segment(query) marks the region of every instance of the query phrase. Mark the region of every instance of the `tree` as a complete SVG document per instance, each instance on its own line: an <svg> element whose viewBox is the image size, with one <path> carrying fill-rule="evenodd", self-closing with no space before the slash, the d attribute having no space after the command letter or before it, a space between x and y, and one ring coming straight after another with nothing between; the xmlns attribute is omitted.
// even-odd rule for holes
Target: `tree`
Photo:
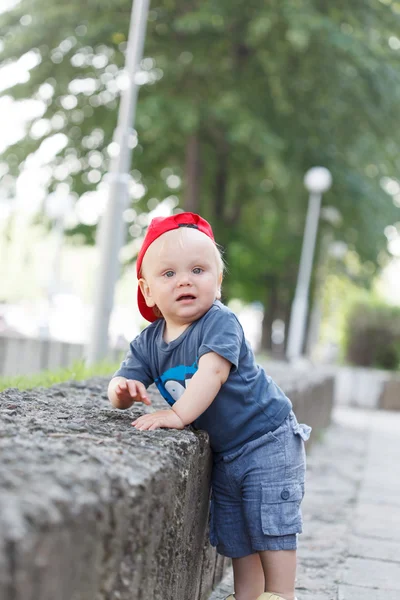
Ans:
<svg viewBox="0 0 400 600"><path fill-rule="evenodd" d="M387 245L382 229L396 219L396 208L381 186L382 177L392 177L397 171L395 128L399 86L397 62L399 15L395 6L370 0L350 4L310 0L299 5L295 0L249 1L245 5L226 0L205 0L186 4L171 0L162 0L151 8L142 72L137 121L138 142L133 155L133 199L137 213L172 193L178 197L181 207L200 212L211 220L231 266L226 279L225 294L250 301L261 300L266 308L266 334L277 313L287 320L297 272L307 199L302 183L304 173L311 165L322 164L332 171L334 184L325 201L341 210L342 222L334 233L358 253L362 261L371 261L378 269ZM50 190L62 179L79 195L96 187L107 166L115 121L131 2L117 0L111 9L105 1L63 4L55 0L23 0L11 11L0 16L0 33L5 35L3 62L33 51L40 59L29 81L6 91L16 99L41 96L46 105L42 118L32 124L25 140L6 150L12 174L50 133L64 134L65 146L54 160L54 175ZM70 233L83 232L92 242L94 227L79 225Z"/></svg>

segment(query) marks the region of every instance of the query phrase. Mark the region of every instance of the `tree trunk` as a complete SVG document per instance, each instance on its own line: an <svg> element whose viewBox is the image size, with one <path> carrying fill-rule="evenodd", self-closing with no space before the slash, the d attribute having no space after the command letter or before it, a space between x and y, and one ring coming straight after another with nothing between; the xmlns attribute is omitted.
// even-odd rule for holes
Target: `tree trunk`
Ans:
<svg viewBox="0 0 400 600"><path fill-rule="evenodd" d="M217 220L221 223L225 222L226 210L226 196L228 176L228 145L223 138L218 144L216 150L217 165L215 179L214 213Z"/></svg>
<svg viewBox="0 0 400 600"><path fill-rule="evenodd" d="M291 314L293 299L292 297L292 300L287 302L285 306L283 308L284 310L283 315L284 313L285 331L285 351L286 353L288 337L289 331L289 327Z"/></svg>
<svg viewBox="0 0 400 600"><path fill-rule="evenodd" d="M185 177L185 192L183 205L184 211L198 213L200 209L200 187L201 169L200 146L197 134L193 134L187 141L186 150Z"/></svg>
<svg viewBox="0 0 400 600"><path fill-rule="evenodd" d="M278 305L278 298L276 281L276 277L268 277L266 281L266 295L264 305L264 317L262 323L261 350L272 351L272 325L277 313Z"/></svg>
<svg viewBox="0 0 400 600"><path fill-rule="evenodd" d="M261 342L261 350L270 352L272 349L272 343L271 336L272 332L270 316L268 310L268 306L265 306L264 316L262 321Z"/></svg>
<svg viewBox="0 0 400 600"><path fill-rule="evenodd" d="M219 221L223 221L225 211L226 193L227 178L226 157L222 154L219 159L215 181L215 206L214 208L216 217Z"/></svg>

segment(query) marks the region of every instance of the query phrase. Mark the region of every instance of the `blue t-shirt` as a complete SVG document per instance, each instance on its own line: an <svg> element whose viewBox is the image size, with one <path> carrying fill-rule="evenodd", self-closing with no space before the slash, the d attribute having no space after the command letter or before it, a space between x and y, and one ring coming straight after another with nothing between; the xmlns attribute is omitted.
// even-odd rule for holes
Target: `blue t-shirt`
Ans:
<svg viewBox="0 0 400 600"><path fill-rule="evenodd" d="M198 360L206 353L215 352L232 363L230 374L211 404L193 423L196 428L205 430L209 433L210 445L214 452L226 454L235 450L247 442L277 428L287 416L292 408L292 404L282 391L255 361L254 355L244 335L243 329L234 313L220 302L216 301L204 316L192 323L178 338L167 344L163 339L165 320L159 319L142 331L131 343L127 356L114 376L119 376L140 381L147 387L154 382L165 399L171 406L179 399L185 390L187 383L198 369Z"/></svg>

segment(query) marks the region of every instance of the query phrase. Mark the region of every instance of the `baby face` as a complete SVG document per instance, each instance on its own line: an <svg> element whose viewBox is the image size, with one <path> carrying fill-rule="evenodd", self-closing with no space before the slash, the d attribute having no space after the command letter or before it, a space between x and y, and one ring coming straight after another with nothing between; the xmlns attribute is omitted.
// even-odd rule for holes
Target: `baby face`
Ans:
<svg viewBox="0 0 400 600"><path fill-rule="evenodd" d="M215 300L221 297L220 289L222 278L222 272L217 248L210 238L196 229L183 227L164 233L150 245L143 259L142 268L142 275L139 284L147 305L151 307L157 306L168 324L180 326L188 324L198 319L209 310Z"/></svg>

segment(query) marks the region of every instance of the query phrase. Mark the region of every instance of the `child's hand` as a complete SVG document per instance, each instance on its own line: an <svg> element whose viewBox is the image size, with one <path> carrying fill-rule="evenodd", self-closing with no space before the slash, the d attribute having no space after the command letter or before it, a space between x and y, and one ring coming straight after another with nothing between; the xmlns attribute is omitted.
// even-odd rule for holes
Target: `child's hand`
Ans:
<svg viewBox="0 0 400 600"><path fill-rule="evenodd" d="M184 428L184 424L176 413L170 409L165 410L159 410L154 413L143 415L131 423L136 429L143 430L154 430L158 428L165 428L182 429Z"/></svg>
<svg viewBox="0 0 400 600"><path fill-rule="evenodd" d="M136 380L131 380L121 377L115 377L110 382L108 388L108 396L111 403L114 407L122 410L130 408L134 402L142 402L147 405L152 404L147 396L145 386L140 382Z"/></svg>
<svg viewBox="0 0 400 600"><path fill-rule="evenodd" d="M135 380L128 380L128 379L118 383L114 389L116 395L119 401L123 403L127 403L130 401L138 402L142 402L147 405L151 405L150 400L147 395L145 386L140 382Z"/></svg>

